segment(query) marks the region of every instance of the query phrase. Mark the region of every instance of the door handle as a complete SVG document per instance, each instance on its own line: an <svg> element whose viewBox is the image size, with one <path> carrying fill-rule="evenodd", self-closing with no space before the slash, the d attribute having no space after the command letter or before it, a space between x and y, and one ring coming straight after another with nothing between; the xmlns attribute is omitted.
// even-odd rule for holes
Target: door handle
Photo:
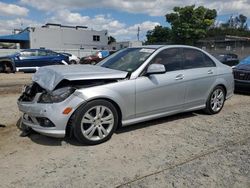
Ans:
<svg viewBox="0 0 250 188"><path fill-rule="evenodd" d="M175 79L177 80L181 80L184 79L184 75L182 74L178 74L180 75L177 75Z"/></svg>
<svg viewBox="0 0 250 188"><path fill-rule="evenodd" d="M213 70L208 70L208 74L213 74Z"/></svg>

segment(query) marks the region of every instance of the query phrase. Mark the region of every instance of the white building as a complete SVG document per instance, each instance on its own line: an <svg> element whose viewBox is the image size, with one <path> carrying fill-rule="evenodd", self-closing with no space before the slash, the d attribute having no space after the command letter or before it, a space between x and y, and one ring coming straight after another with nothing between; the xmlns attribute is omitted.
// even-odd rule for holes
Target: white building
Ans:
<svg viewBox="0 0 250 188"><path fill-rule="evenodd" d="M29 27L20 32L21 33L5 36L0 36L0 41L7 42L20 43L20 48L35 48L60 49L60 50L67 49L107 49L108 45L108 34L107 30L99 31L93 30L88 28L84 26L67 26L59 24L53 24L49 23L41 27Z"/></svg>
<svg viewBox="0 0 250 188"><path fill-rule="evenodd" d="M114 42L110 44L109 45L109 50L119 50L125 48L131 47L142 46L142 42L140 41L123 41L121 42Z"/></svg>

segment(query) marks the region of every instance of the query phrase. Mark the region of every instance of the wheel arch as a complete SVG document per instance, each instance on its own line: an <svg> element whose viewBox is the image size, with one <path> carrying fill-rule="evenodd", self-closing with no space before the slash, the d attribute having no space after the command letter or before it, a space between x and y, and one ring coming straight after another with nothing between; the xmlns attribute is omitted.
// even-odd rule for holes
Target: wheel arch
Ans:
<svg viewBox="0 0 250 188"><path fill-rule="evenodd" d="M109 98L105 97L102 97L98 98L94 98L90 100L86 101L85 101L78 106L71 115L67 123L66 128L66 136L67 136L71 137L73 134L73 121L75 114L79 108L85 105L90 102L97 100L105 100L111 103L116 108L118 115L118 124L117 128L121 127L122 117L122 112L120 106L113 100Z"/></svg>
<svg viewBox="0 0 250 188"><path fill-rule="evenodd" d="M218 86L220 86L224 89L225 93L225 98L227 95L227 89L225 85L223 84L219 84L214 87L214 88Z"/></svg>

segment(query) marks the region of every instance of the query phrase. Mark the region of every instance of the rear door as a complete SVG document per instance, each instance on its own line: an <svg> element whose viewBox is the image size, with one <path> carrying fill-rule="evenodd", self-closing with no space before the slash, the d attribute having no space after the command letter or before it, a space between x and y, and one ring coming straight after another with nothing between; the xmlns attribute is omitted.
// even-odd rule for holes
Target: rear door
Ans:
<svg viewBox="0 0 250 188"><path fill-rule="evenodd" d="M58 53L50 50L47 51L48 65L64 64L68 64L69 58L69 57Z"/></svg>
<svg viewBox="0 0 250 188"><path fill-rule="evenodd" d="M216 79L217 71L215 63L204 53L203 52L196 49L188 48L183 48L183 67L185 76L185 80L187 83L187 88L185 98L185 104L184 108L192 108L200 106L205 104L208 96Z"/></svg>

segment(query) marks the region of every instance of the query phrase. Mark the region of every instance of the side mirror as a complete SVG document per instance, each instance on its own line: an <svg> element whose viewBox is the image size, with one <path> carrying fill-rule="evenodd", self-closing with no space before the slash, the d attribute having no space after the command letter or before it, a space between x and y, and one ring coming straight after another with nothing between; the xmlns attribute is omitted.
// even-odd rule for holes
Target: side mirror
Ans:
<svg viewBox="0 0 250 188"><path fill-rule="evenodd" d="M146 73L148 74L146 75L155 74L162 74L166 72L165 66L161 64L151 64L148 68Z"/></svg>

